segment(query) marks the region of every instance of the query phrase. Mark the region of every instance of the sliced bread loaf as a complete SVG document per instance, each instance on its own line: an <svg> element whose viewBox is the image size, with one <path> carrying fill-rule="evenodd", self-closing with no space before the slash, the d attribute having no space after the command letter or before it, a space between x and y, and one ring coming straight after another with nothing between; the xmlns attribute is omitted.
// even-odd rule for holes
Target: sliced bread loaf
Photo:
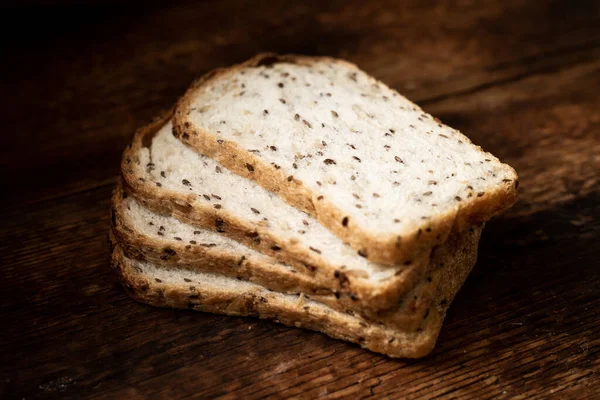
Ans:
<svg viewBox="0 0 600 400"><path fill-rule="evenodd" d="M470 271L470 266L460 265L458 270L448 272L448 279L443 279L434 305L424 318L422 326L416 332L406 332L366 321L361 318L336 311L318 302L306 299L301 295L290 295L271 291L257 284L190 269L169 268L127 258L120 247L116 246L113 255L112 265L125 289L135 300L155 306L192 309L207 312L237 316L252 316L276 321L287 325L320 331L332 337L358 344L362 347L393 357L419 358L426 355L434 348L447 308Z"/></svg>
<svg viewBox="0 0 600 400"><path fill-rule="evenodd" d="M324 286L314 278L298 273L294 268L249 248L218 233L187 225L172 217L157 214L147 209L131 196L126 196L119 184L114 192L112 204L112 229L117 241L129 257L171 267L182 266L203 272L216 273L229 277L256 283L269 289L284 293L304 293L307 299L314 299L335 309L351 315L359 315L368 321L408 331L417 329L430 306L441 277L441 269L456 269L456 264L473 265L476 259L480 229L458 235L432 252L430 275L419 283L393 308L385 310L374 310L358 307L356 301Z"/></svg>
<svg viewBox="0 0 600 400"><path fill-rule="evenodd" d="M210 229L293 266L301 273L314 277L321 285L353 299L362 307L378 310L395 306L428 272L430 251L393 266L378 264L358 255L355 251L308 214L297 209L252 181L231 172L212 159L196 152L184 145L172 135L172 126L167 116L140 130L135 136L132 145L124 152L122 172L126 189L148 208L161 214L171 215L189 224Z"/></svg>
<svg viewBox="0 0 600 400"><path fill-rule="evenodd" d="M314 217L363 255L374 261L387 264L403 263L421 251L428 252L434 244L443 243L452 230L462 231L489 218L514 204L518 182L515 170L484 151L459 132L443 124L397 93L348 62L325 57L285 56L262 54L242 64L208 73L192 86L177 106L174 119L175 133L186 144L217 161L235 173L252 180Z"/></svg>

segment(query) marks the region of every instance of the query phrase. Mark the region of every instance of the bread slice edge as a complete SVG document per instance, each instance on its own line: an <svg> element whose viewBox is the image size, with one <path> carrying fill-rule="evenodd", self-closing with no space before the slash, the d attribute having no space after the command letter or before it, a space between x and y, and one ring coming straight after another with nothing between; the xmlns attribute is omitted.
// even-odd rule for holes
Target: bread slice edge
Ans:
<svg viewBox="0 0 600 400"><path fill-rule="evenodd" d="M305 300L300 296L285 295L277 292L272 292L258 285L250 284L238 289L234 287L236 281L221 286L205 282L196 274L189 271L184 274L191 283L183 280L179 283L167 281L148 275L132 260L126 257L118 244L113 251L112 267L122 285L130 296L137 301L154 306L187 309L234 316L251 316L275 321L287 325L318 331L334 338L357 344L364 348L396 358L420 358L430 353L435 345L447 308L471 268L464 268L457 274L453 274L452 282L446 282L437 293L438 303L430 312L422 329L416 332L405 332L378 325L368 324L357 318L331 309L315 301Z"/></svg>

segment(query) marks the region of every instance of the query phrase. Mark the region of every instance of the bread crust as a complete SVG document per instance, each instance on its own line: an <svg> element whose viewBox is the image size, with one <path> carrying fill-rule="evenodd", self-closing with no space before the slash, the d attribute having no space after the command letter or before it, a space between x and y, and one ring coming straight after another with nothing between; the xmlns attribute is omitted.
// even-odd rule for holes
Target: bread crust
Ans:
<svg viewBox="0 0 600 400"><path fill-rule="evenodd" d="M220 140L212 133L194 126L188 117L191 111L191 104L198 90L208 83L227 74L234 74L243 69L278 63L292 63L300 65L310 65L321 62L341 64L349 68L359 70L357 66L345 61L328 57L314 57L295 55L280 55L269 53L260 54L245 62L228 68L222 68L211 71L195 81L177 104L173 118L174 134L185 144L214 159L236 174L255 181L264 188L277 194L291 205L310 214L323 225L370 260L382 264L394 265L427 253L436 245L444 243L451 232L461 232L473 226L486 221L510 207L515 203L517 196L518 177L514 168L505 165L513 179L482 195L461 201L446 211L427 221L427 226L421 225L412 226L409 234L398 234L376 235L361 229L345 218L346 212L336 206L326 198L311 191L298 180L290 177L283 171L269 164L251 152L247 151L231 141ZM246 165L253 165L252 171ZM479 146L475 146L479 151L483 152ZM465 141L470 142L465 136Z"/></svg>
<svg viewBox="0 0 600 400"><path fill-rule="evenodd" d="M435 301L421 327L416 332L408 332L395 329L383 325L370 323L358 317L339 312L315 302L285 301L282 294L256 286L252 290L240 291L213 287L203 284L191 287L185 281L180 284L160 282L144 274L142 270L137 270L132 261L126 257L118 244L113 252L112 267L122 285L130 296L137 301L155 306L187 309L234 316L252 316L264 319L270 319L288 326L293 326L322 332L331 337L357 344L364 348L393 357L418 358L426 356L434 347L449 305L471 270L472 265L460 264L444 270L448 278L442 281L436 293Z"/></svg>

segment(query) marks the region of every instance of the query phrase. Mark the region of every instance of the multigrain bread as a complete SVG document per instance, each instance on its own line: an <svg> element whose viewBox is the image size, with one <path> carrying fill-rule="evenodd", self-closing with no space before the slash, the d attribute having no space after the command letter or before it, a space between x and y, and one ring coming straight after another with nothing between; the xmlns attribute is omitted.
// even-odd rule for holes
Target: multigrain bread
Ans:
<svg viewBox="0 0 600 400"><path fill-rule="evenodd" d="M321 284L315 279L297 272L294 268L262 254L220 234L185 224L172 217L159 215L145 208L131 196L126 196L119 184L114 191L112 203L112 230L117 241L129 257L169 267L184 267L204 272L220 274L232 278L248 281L282 293L304 293L307 299L313 299L325 304L336 310L352 315L358 315L369 321L404 330L416 330L428 309L442 277L441 269L456 269L456 263L472 265L476 260L478 240L481 228L458 235L433 251L429 276L424 279L392 308L385 310L374 310L357 306L356 302Z"/></svg>
<svg viewBox="0 0 600 400"><path fill-rule="evenodd" d="M125 150L122 163L122 173L126 191L135 196L143 205L160 214L171 215L186 223L212 230L295 267L299 272L313 277L321 284L356 302L358 306L375 310L392 308L429 272L431 250L414 258L407 258L402 263L392 266L377 264L359 255L355 251L308 214L297 209L252 181L231 172L212 159L196 152L183 144L173 136L168 114L136 132L131 145Z"/></svg>
<svg viewBox="0 0 600 400"><path fill-rule="evenodd" d="M136 300L153 306L179 308L236 316L252 316L276 321L287 325L319 331L334 338L358 344L364 348L393 357L417 358L427 355L434 347L447 309L458 290L470 272L471 265L456 265L456 270L447 270L447 279L443 280L430 311L424 317L421 327L413 332L407 332L368 322L359 317L336 311L318 302L304 298L302 295L290 295L271 291L259 285L218 275L199 272L191 269L169 268L127 258L117 244L113 254L112 265L126 291Z"/></svg>
<svg viewBox="0 0 600 400"><path fill-rule="evenodd" d="M194 83L177 106L174 118L174 132L185 144L216 160L236 174L251 179L296 207L312 215L361 254L374 261L387 264L401 263L421 252L427 253L433 245L443 243L451 231L462 231L487 219L513 205L519 180L514 169L478 147L458 131L444 125L399 94L348 62L326 57L262 54L242 64L210 72Z"/></svg>

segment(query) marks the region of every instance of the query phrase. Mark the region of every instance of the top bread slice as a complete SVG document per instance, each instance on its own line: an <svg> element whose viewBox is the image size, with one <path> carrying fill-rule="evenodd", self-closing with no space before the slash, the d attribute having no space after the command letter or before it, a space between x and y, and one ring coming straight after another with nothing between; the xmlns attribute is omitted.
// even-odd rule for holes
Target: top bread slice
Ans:
<svg viewBox="0 0 600 400"><path fill-rule="evenodd" d="M210 72L193 84L177 106L174 118L174 132L185 144L216 160L235 173L255 181L268 190L277 194L292 205L310 214L369 260L390 265L401 262L446 241L451 230L462 231L475 224L483 222L512 205L516 199L517 175L514 169L474 144L458 131L446 126L394 91L348 62L332 58L263 54L239 65Z"/></svg>
<svg viewBox="0 0 600 400"><path fill-rule="evenodd" d="M299 272L309 275L322 285L338 292L342 297L348 297L362 307L377 310L392 308L427 274L430 263L431 251L416 258L406 259L401 263L393 266L374 263L361 256L309 215L288 204L277 196L261 187L253 181L232 173L212 159L196 152L183 144L173 136L168 114L162 118L139 130L124 153L122 167L123 182L127 192L135 197L146 207L160 214L171 215L184 222L215 231L272 257L296 267Z"/></svg>

